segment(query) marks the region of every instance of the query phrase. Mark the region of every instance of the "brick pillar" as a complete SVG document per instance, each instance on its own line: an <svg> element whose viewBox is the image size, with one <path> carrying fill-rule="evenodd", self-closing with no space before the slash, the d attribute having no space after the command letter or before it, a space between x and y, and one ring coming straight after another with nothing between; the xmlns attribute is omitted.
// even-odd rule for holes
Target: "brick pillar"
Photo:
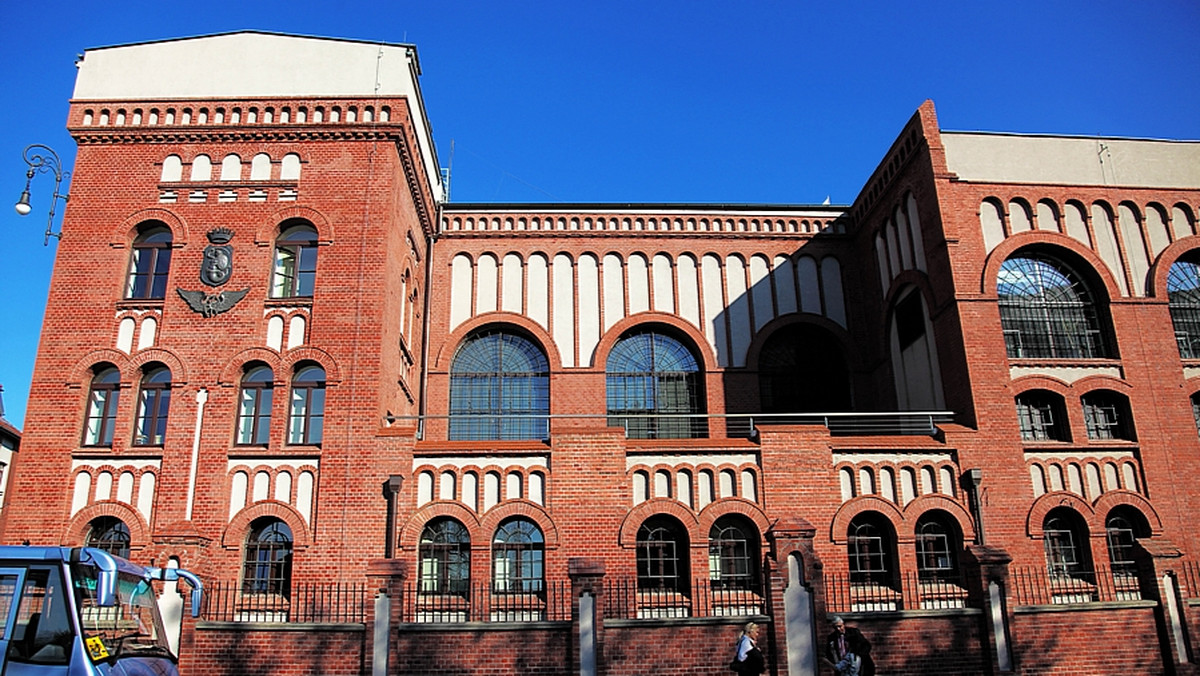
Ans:
<svg viewBox="0 0 1200 676"><path fill-rule="evenodd" d="M1164 674L1200 674L1200 666L1192 663L1190 628L1181 577L1182 569L1182 552L1168 540L1161 538L1136 540L1135 557L1137 562L1142 599L1158 601L1155 612L1156 630L1159 639Z"/></svg>
<svg viewBox="0 0 1200 676"><path fill-rule="evenodd" d="M603 583L605 575L605 562L601 559L596 558L574 557L568 560L568 573L570 578L572 594L572 612L571 664L575 673L585 676L602 676L606 671L603 654L604 636L604 602ZM581 643L581 627L590 626L581 615L580 606L582 597L585 593L590 595L592 602L592 620L590 624L591 632L594 638L593 669L585 671L588 666L583 660L587 656Z"/></svg>
<svg viewBox="0 0 1200 676"><path fill-rule="evenodd" d="M764 579L767 585L767 611L772 620L767 630L764 652L773 674L795 676L815 673L821 654L820 640L826 612L822 565L813 548L816 527L801 517L788 516L779 519L766 534L771 546L770 555L765 558ZM790 585L799 585L805 589L812 605L810 617L803 608L798 617L809 617L809 626L801 626L801 620L789 627L787 598L797 599L798 588L789 590ZM789 647L789 635L793 644Z"/></svg>
<svg viewBox="0 0 1200 676"><path fill-rule="evenodd" d="M401 620L404 600L404 590L408 575L408 566L406 561L395 559L378 559L369 561L367 566L368 588L375 590L366 614L365 658L367 662L365 673L380 676L390 673L390 665L398 665L397 644L392 638ZM387 599L387 617L378 617L376 610L381 599ZM385 645L379 646L381 640Z"/></svg>
<svg viewBox="0 0 1200 676"><path fill-rule="evenodd" d="M982 661L990 674L1014 671L1016 667L1010 629L1013 623L1013 615L1008 567L1013 558L1007 551L999 547L981 544L967 545L962 567L968 595L968 606L983 609L979 625L979 644L984 657Z"/></svg>

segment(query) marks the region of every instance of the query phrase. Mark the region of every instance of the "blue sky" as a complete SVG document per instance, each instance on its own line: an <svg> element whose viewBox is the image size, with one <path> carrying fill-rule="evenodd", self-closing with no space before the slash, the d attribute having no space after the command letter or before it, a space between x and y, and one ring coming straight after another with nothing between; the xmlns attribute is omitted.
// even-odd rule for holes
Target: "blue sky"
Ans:
<svg viewBox="0 0 1200 676"><path fill-rule="evenodd" d="M74 58L87 48L247 29L416 44L422 68L422 87L442 166L453 165L451 200L457 202L665 202L849 204L905 122L925 99L934 99L944 129L1188 139L1200 139L1200 1L1179 1L839 2L610 1L374 2L109 2L0 2L0 196L15 202L24 185L23 147L34 142L53 146L70 169L76 148L63 127L75 77ZM34 213L21 219L11 208L0 209L5 274L0 277L0 379L8 421L21 427L57 245L41 246L53 180L42 174L33 183Z"/></svg>

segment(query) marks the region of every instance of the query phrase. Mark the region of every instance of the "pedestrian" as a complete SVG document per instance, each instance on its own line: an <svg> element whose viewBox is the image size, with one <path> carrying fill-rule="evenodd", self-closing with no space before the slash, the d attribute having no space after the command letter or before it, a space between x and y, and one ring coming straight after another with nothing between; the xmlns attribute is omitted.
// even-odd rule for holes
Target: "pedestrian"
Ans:
<svg viewBox="0 0 1200 676"><path fill-rule="evenodd" d="M846 626L841 616L833 616L832 621L834 629L830 634L827 641L827 656L830 662L834 664L835 671L838 676L875 676L875 665L870 654L871 644L858 628Z"/></svg>
<svg viewBox="0 0 1200 676"><path fill-rule="evenodd" d="M757 676L767 671L763 655L757 646L757 639L760 627L754 622L748 622L742 630L737 641L734 660L730 664L730 669L743 676Z"/></svg>

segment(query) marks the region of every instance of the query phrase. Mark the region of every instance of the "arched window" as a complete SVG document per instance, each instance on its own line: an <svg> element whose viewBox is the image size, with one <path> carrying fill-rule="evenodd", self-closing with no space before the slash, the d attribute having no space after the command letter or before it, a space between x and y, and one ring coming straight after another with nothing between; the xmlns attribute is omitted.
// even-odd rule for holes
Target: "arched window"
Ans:
<svg viewBox="0 0 1200 676"><path fill-rule="evenodd" d="M1011 257L1001 265L997 288L1001 321L1009 357L1063 359L1112 357L1102 328L1096 301L1082 279L1063 263L1045 255L1029 253Z"/></svg>
<svg viewBox="0 0 1200 676"><path fill-rule="evenodd" d="M1200 433L1200 393L1193 393L1190 398L1194 420L1197 428L1197 432Z"/></svg>
<svg viewBox="0 0 1200 676"><path fill-rule="evenodd" d="M119 557L129 558L131 538L129 528L119 518L109 516L95 518L89 525L89 529L85 539L85 546L100 549Z"/></svg>
<svg viewBox="0 0 1200 676"><path fill-rule="evenodd" d="M1086 527L1076 513L1066 508L1056 508L1046 515L1043 527L1043 541L1048 571L1053 578L1079 577L1090 573L1090 563L1088 553L1088 540Z"/></svg>
<svg viewBox="0 0 1200 676"><path fill-rule="evenodd" d="M293 547L293 537L290 528L280 519L273 517L261 517L253 521L245 544L242 587L242 592L248 594L274 594L286 597L290 596L290 589Z"/></svg>
<svg viewBox="0 0 1200 676"><path fill-rule="evenodd" d="M523 336L502 331L490 330L474 334L466 339L456 352L451 367L450 396L450 440L548 439L549 389L549 370L547 358L539 346Z"/></svg>
<svg viewBox="0 0 1200 676"><path fill-rule="evenodd" d="M1070 441L1070 436L1062 398L1055 393L1043 390L1032 390L1019 394L1016 398L1016 406L1022 439L1026 441Z"/></svg>
<svg viewBox="0 0 1200 676"><path fill-rule="evenodd" d="M847 529L850 582L855 585L876 585L894 589L896 575L895 535L891 527L879 514L864 513L854 518Z"/></svg>
<svg viewBox="0 0 1200 676"><path fill-rule="evenodd" d="M709 531L709 578L713 588L736 589L760 591L758 564L759 560L759 540L756 529L746 523L744 519L736 516L723 516L716 521Z"/></svg>
<svg viewBox="0 0 1200 676"><path fill-rule="evenodd" d="M954 521L946 513L928 512L919 519L915 529L918 573L920 580L956 580L958 576L958 565L957 552L961 547L961 537Z"/></svg>
<svg viewBox="0 0 1200 676"><path fill-rule="evenodd" d="M541 593L544 587L544 537L536 524L526 518L514 518L502 523L496 532L493 541L493 591L500 593Z"/></svg>
<svg viewBox="0 0 1200 676"><path fill-rule="evenodd" d="M270 422L273 398L273 372L269 367L261 364L246 369L241 382L241 388L237 429L237 445L265 445L269 443Z"/></svg>
<svg viewBox="0 0 1200 676"><path fill-rule="evenodd" d="M325 400L326 374L320 366L310 365L299 368L293 376L290 405L288 443L295 445L320 445L323 437L323 416Z"/></svg>
<svg viewBox="0 0 1200 676"><path fill-rule="evenodd" d="M689 565L688 557L689 549L687 535L681 524L667 516L653 516L641 525L638 531L636 543L637 559L638 588L644 590L666 590L684 593L689 589L688 575Z"/></svg>
<svg viewBox="0 0 1200 676"><path fill-rule="evenodd" d="M420 565L419 577L421 593L463 595L469 593L470 573L470 539L467 531L462 524L452 518L444 517L430 522L421 533L418 553Z"/></svg>
<svg viewBox="0 0 1200 676"><path fill-rule="evenodd" d="M629 438L699 438L707 435L707 421L698 414L703 413L702 382L698 359L683 343L671 336L652 330L637 330L622 337L614 346L608 358L606 368L607 411L610 425L624 427Z"/></svg>
<svg viewBox="0 0 1200 676"><path fill-rule="evenodd" d="M83 446L112 446L113 431L119 402L120 373L116 368L110 365L97 366L93 376L89 393L87 418L85 424Z"/></svg>
<svg viewBox="0 0 1200 676"><path fill-rule="evenodd" d="M309 224L301 223L284 227L276 242L275 256L271 288L271 298L305 298L312 297L314 291L317 256L317 230Z"/></svg>
<svg viewBox="0 0 1200 676"><path fill-rule="evenodd" d="M130 299L164 299L172 251L172 233L168 227L158 222L151 222L144 225L133 242L125 298Z"/></svg>
<svg viewBox="0 0 1200 676"><path fill-rule="evenodd" d="M841 345L828 332L812 326L793 324L774 332L765 343L759 357L759 379L762 410L767 413L816 412L844 411L851 409L851 394L849 373Z"/></svg>
<svg viewBox="0 0 1200 676"><path fill-rule="evenodd" d="M1184 359L1200 359L1200 262L1200 255L1193 252L1172 265L1169 271L1167 283L1168 304L1173 323L1180 356Z"/></svg>
<svg viewBox="0 0 1200 676"><path fill-rule="evenodd" d="M157 365L146 370L141 380L138 404L137 424L134 441L134 446L162 446L164 441L170 404L171 372L166 366Z"/></svg>
<svg viewBox="0 0 1200 676"><path fill-rule="evenodd" d="M1139 513L1128 507L1119 507L1109 514L1105 522L1107 547L1111 569L1114 576L1118 578L1136 578L1138 570L1135 554L1135 539L1149 537L1149 527L1144 517Z"/></svg>
<svg viewBox="0 0 1200 676"><path fill-rule="evenodd" d="M1128 400L1120 393L1103 390L1096 390L1083 395L1081 398L1088 438L1094 440L1136 440Z"/></svg>

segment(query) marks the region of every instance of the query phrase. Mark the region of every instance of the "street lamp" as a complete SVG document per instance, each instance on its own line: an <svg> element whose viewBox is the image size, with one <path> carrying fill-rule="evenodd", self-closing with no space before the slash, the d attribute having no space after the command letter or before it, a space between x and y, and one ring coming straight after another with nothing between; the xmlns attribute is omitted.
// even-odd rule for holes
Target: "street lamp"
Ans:
<svg viewBox="0 0 1200 676"><path fill-rule="evenodd" d="M16 212L22 216L28 215L32 210L30 202L30 184L35 174L42 172L52 172L55 178L55 186L49 211L48 221L44 239L44 246L48 245L49 236L53 236L61 239L61 232L53 232L55 212L58 200L68 201L69 195L59 193L64 178L70 177L70 172L64 172L59 158L55 152L47 146L40 144L33 144L26 147L23 152L24 159L29 167L26 173L27 177L26 185L15 207Z"/></svg>

